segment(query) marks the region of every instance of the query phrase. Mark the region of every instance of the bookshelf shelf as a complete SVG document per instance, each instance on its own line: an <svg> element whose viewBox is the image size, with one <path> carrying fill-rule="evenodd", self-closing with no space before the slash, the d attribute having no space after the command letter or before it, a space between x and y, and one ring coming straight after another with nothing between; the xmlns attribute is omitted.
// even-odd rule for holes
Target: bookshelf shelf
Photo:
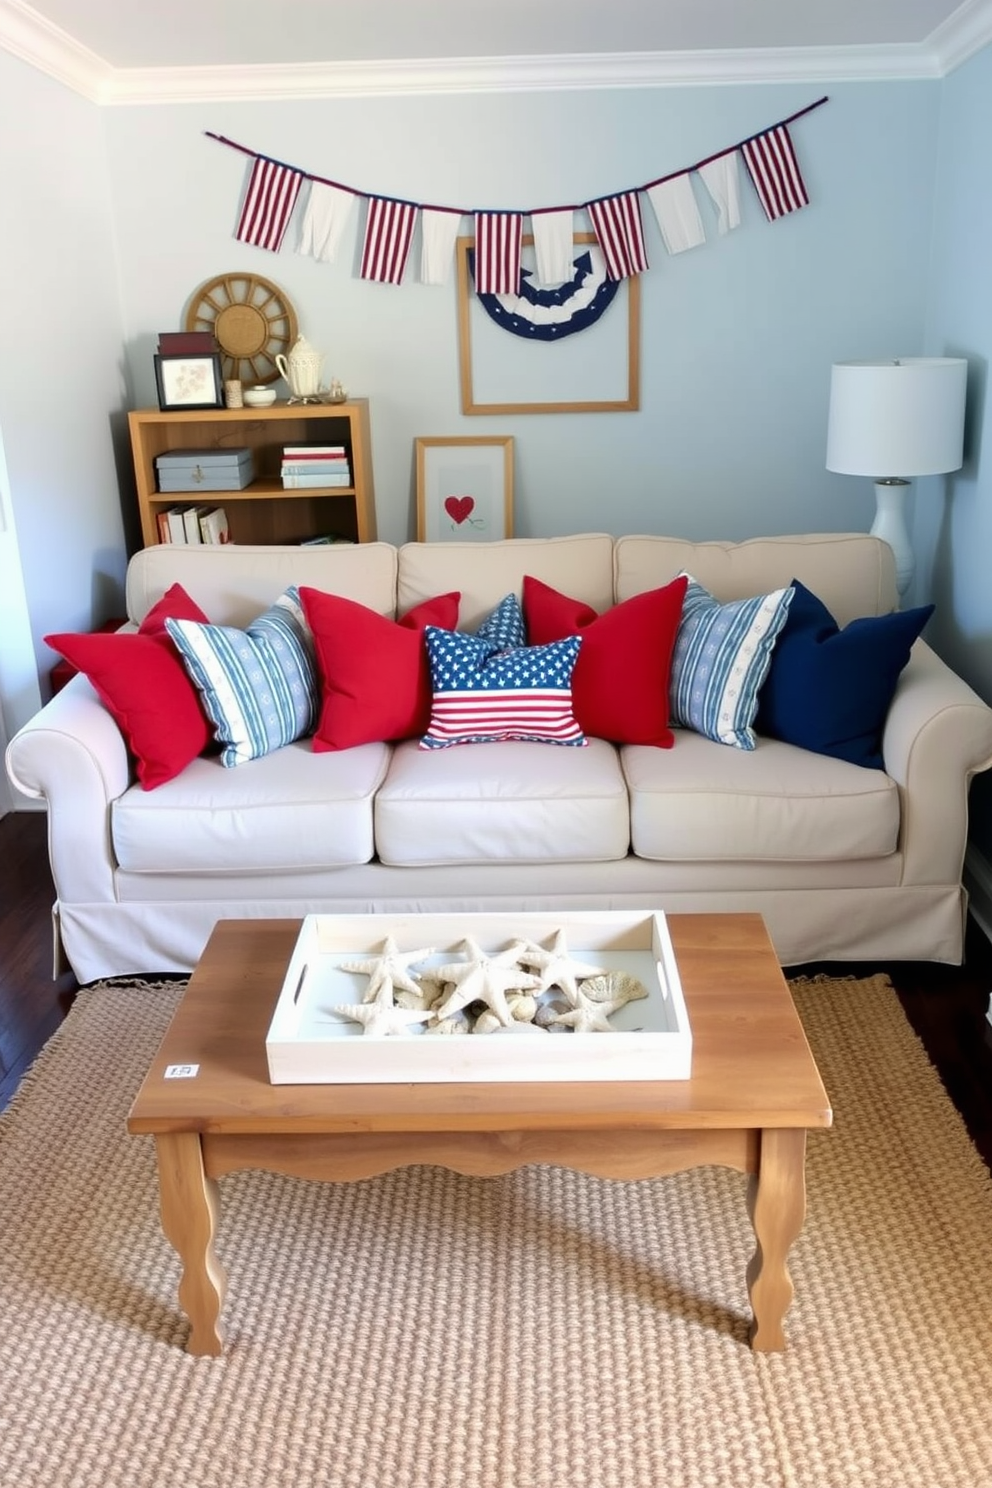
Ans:
<svg viewBox="0 0 992 1488"><path fill-rule="evenodd" d="M157 514L172 507L193 504L222 506L227 514L232 542L246 544L292 544L331 533L359 542L374 541L376 532L368 399L352 399L342 404L291 405L283 402L264 409L169 411L154 409L133 410L128 415L143 544L148 547L159 543ZM254 450L256 477L244 490L160 492L157 488L155 457L182 448L233 448L246 445ZM278 474L284 444L339 443L347 446L353 485L301 490L284 488Z"/></svg>

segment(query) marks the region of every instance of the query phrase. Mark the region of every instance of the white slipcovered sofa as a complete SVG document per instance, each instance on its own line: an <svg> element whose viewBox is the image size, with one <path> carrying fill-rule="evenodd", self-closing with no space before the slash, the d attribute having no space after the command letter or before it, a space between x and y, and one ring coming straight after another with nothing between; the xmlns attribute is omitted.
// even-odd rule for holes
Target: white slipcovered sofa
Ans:
<svg viewBox="0 0 992 1488"><path fill-rule="evenodd" d="M883 735L884 772L762 737L752 753L679 729L674 749L614 745L597 738L581 750L517 741L421 751L415 739L317 754L307 738L233 769L206 755L154 791L139 786L120 732L84 677L77 676L10 741L6 766L17 788L47 804L57 936L78 979L192 969L218 918L300 916L306 913L592 907L761 912L785 966L818 959L961 959L966 899L962 884L969 779L992 762L992 711L920 639L900 680ZM214 623L245 626L293 582L349 598L391 617L449 589L462 592L459 626L471 630L527 573L601 611L687 571L723 602L800 581L822 599L840 624L896 608L893 560L888 545L863 534L834 534L701 544L662 537L585 535L499 542L313 547L152 547L130 560L126 609L133 624L178 580Z"/></svg>

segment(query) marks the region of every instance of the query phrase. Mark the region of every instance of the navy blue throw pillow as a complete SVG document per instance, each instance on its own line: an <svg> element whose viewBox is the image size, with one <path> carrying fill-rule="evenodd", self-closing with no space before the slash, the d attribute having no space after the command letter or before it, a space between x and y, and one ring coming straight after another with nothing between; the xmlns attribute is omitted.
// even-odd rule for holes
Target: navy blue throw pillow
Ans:
<svg viewBox="0 0 992 1488"><path fill-rule="evenodd" d="M862 766L884 769L880 745L886 717L900 674L908 661L912 646L933 613L933 604L878 617L859 618L841 630L822 601L798 581L793 579L794 594L784 626L778 636L767 677L761 689L754 727L758 733Z"/></svg>

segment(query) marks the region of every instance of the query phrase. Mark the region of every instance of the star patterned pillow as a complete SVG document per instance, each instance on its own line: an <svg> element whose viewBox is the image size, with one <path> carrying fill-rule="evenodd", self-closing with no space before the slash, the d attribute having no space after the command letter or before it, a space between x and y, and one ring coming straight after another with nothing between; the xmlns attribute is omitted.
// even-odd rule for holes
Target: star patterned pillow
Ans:
<svg viewBox="0 0 992 1488"><path fill-rule="evenodd" d="M545 645L493 653L489 640L428 626L425 633L433 687L433 699L429 728L419 744L422 749L445 748L456 744L516 740L579 746L588 743L572 711L571 677L581 644L580 636L573 636Z"/></svg>
<svg viewBox="0 0 992 1488"><path fill-rule="evenodd" d="M524 617L520 601L514 592L507 594L485 619L475 632L477 638L489 643L493 652L502 652L524 647L527 641Z"/></svg>

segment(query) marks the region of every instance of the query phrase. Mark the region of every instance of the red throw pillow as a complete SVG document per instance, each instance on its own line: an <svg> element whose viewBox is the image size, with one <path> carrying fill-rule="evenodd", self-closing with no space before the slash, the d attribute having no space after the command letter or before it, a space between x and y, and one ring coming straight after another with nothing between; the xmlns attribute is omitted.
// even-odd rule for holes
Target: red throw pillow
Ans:
<svg viewBox="0 0 992 1488"><path fill-rule="evenodd" d="M313 634L321 691L321 712L313 743L314 752L339 750L370 742L395 740L422 735L430 723L432 689L423 631L427 625L453 630L457 624L460 593L450 593L422 602L396 622L355 601L303 586L299 592L307 622Z"/></svg>
<svg viewBox="0 0 992 1488"><path fill-rule="evenodd" d="M212 741L211 727L201 707L198 694L164 626L165 617L203 621L208 619L181 586L175 583L148 613L136 633L54 634L45 637L45 642L85 675L116 722L135 761L138 779L147 791L177 776Z"/></svg>
<svg viewBox="0 0 992 1488"><path fill-rule="evenodd" d="M574 633L583 636L572 680L573 708L577 721L585 734L616 742L671 747L675 741L668 722L668 696L670 667L688 579L681 575L666 586L637 595L600 614L583 602L567 597L534 577L523 577L523 605L529 645L541 645Z"/></svg>

